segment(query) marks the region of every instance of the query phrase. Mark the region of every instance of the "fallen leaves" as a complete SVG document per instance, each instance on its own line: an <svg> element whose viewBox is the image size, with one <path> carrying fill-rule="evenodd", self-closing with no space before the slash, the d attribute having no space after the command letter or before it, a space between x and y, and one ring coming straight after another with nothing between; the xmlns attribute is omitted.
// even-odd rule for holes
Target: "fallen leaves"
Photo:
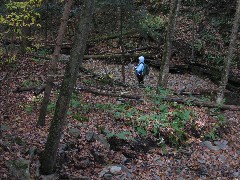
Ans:
<svg viewBox="0 0 240 180"><path fill-rule="evenodd" d="M126 141L120 142L119 151L106 148L104 145L97 140L87 140L86 135L89 131L98 134L102 134L104 129L117 133L125 131L131 132L134 137L138 137L133 127L128 125L136 121L137 115L131 115L129 121L122 117L118 120L106 109L99 109L95 107L98 105L104 105L109 104L111 107L117 103L117 99L112 97L100 96L96 96L90 93L80 93L80 102L89 104L89 107L85 106L80 106L88 120L85 122L74 120L72 115L67 116L67 121L61 141L59 149L62 163L59 177L75 177L86 176L92 179L99 179L100 172L109 164L124 164L135 179L175 179L179 178L186 179L193 178L197 179L202 178L218 178L218 177L235 179L239 177L239 164L240 156L239 151L240 131L239 122L240 112L225 111L224 115L229 122L229 130L225 133L221 133L221 140L228 140L227 149L212 150L202 145L201 138L193 137L188 139L189 146L176 151L176 149L169 147L163 148L159 147L152 148L146 152L138 150L140 147L144 148L144 146L132 146L132 149L128 147ZM40 128L35 127L38 116L39 101L35 102L36 98L32 94L27 92L14 94L10 91L25 80L17 78L2 81L1 94L4 99L2 99L0 113L5 117L1 122L8 128L2 132L1 144L5 142L5 146L0 146L0 159L0 177L7 178L12 177L4 163L8 161L20 158L31 159L31 175L33 179L36 178L36 168L39 162L39 155L45 144L52 115L51 112L47 117L47 126ZM210 89L214 89L217 87L208 80L203 80L195 76L188 74L183 75L170 75L169 88L179 90L185 85L191 90L201 88ZM216 120L210 115L206 108L192 107L190 106L186 108L192 111L196 114L196 118L189 121L195 122L199 131L208 131L210 126L216 124ZM41 72L40 74L44 74L40 65L35 64L29 64L30 59L23 59L18 69L18 75L21 76L32 73ZM107 65L100 61L86 62L85 66L94 69L98 72L105 70L114 72L113 77L122 77L114 65ZM144 103L134 101L130 104L139 111L150 115L152 107L152 103L146 99ZM105 88L119 92L138 94L143 94L143 89L135 88L111 87L104 85ZM156 86L157 71L150 69L150 76L146 78L146 85ZM132 70L126 72L127 81L130 85L136 83ZM74 128L80 130L80 135L75 137L71 135L69 131ZM34 155L30 157L29 152L34 146L36 149ZM26 105L33 105L31 112L26 112ZM93 87L103 87L103 84L92 84ZM79 84L84 83L81 77L78 81ZM132 107L128 107L125 112L130 112ZM92 80L90 76L85 76L86 80ZM224 145L220 143L217 145L211 142L213 146ZM173 113L175 109L168 109ZM52 100L56 99L55 93ZM192 86L187 86L188 84L192 84Z"/></svg>

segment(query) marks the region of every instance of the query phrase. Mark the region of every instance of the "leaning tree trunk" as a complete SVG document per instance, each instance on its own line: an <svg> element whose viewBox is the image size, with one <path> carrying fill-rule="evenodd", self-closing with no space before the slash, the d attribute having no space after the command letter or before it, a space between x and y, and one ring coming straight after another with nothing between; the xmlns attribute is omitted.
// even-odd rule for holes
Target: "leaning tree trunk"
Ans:
<svg viewBox="0 0 240 180"><path fill-rule="evenodd" d="M221 75L221 79L219 89L217 96L216 103L220 105L223 101L224 95L224 91L225 91L228 80L229 73L231 62L233 58L234 50L236 42L239 27L240 19L240 0L238 0L233 24L230 40L230 43L228 49L228 53L226 58L224 62L224 68Z"/></svg>
<svg viewBox="0 0 240 180"><path fill-rule="evenodd" d="M79 69L81 63L83 59L85 48L86 50L86 44L88 33L90 29L91 18L93 13L94 5L94 0L83 0L83 3L78 23L76 27L76 31L73 48L70 55L70 59L66 67L65 74L61 85L60 92L56 105L56 109L54 115L49 131L49 133L45 147L40 159L41 165L40 170L42 174L50 174L54 172L56 163L57 152L64 124L72 93L76 82Z"/></svg>
<svg viewBox="0 0 240 180"><path fill-rule="evenodd" d="M181 0L172 0L171 3L171 8L169 16L169 22L168 22L166 38L165 43L163 55L163 59L161 62L160 70L158 80L158 85L157 83L158 88L157 89L160 87L166 88L167 86L168 77L169 69L169 64L171 56L171 51L173 38L176 27L176 20L178 13L180 5Z"/></svg>
<svg viewBox="0 0 240 180"><path fill-rule="evenodd" d="M47 107L49 102L51 91L53 87L54 83L54 75L56 74L57 68L57 62L60 54L61 48L62 43L63 39L66 29L67 23L70 13L71 7L73 3L73 0L68 0L65 5L62 20L61 18L61 23L58 34L54 51L52 61L51 59L50 65L49 72L47 77L43 100L41 105L40 112L38 119L37 125L40 126L44 126L45 124L45 119L47 112Z"/></svg>

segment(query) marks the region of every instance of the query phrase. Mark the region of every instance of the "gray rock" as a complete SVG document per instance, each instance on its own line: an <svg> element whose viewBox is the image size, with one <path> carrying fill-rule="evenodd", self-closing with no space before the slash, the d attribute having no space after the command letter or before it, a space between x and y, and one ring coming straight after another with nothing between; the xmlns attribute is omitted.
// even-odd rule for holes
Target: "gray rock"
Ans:
<svg viewBox="0 0 240 180"><path fill-rule="evenodd" d="M12 175L12 176L16 177L16 179L26 180L30 180L30 173L29 171L30 161L22 158L12 161L10 161L6 162L7 167L8 167L10 172Z"/></svg>
<svg viewBox="0 0 240 180"><path fill-rule="evenodd" d="M211 142L209 141L206 141L202 142L202 145L208 148L208 149L216 151L220 150L221 149L217 146L213 146Z"/></svg>
<svg viewBox="0 0 240 180"><path fill-rule="evenodd" d="M219 159L222 163L225 163L227 158L223 155L221 155L220 154Z"/></svg>
<svg viewBox="0 0 240 180"><path fill-rule="evenodd" d="M70 130L69 128L69 134L75 137L81 137L81 131L79 129L75 128L71 128Z"/></svg>
<svg viewBox="0 0 240 180"><path fill-rule="evenodd" d="M102 178L107 172L108 174L109 170L108 168L105 168L100 172L99 177Z"/></svg>
<svg viewBox="0 0 240 180"><path fill-rule="evenodd" d="M165 165L165 163L164 162L160 160L161 159L157 157L157 158L154 159L156 163L160 165L161 166Z"/></svg>
<svg viewBox="0 0 240 180"><path fill-rule="evenodd" d="M97 140L105 146L105 148L109 150L110 149L110 145L107 140L104 136L100 134L101 135L96 135L95 138Z"/></svg>
<svg viewBox="0 0 240 180"><path fill-rule="evenodd" d="M3 124L0 126L0 130L2 131L6 131L10 129L9 127Z"/></svg>
<svg viewBox="0 0 240 180"><path fill-rule="evenodd" d="M120 174L121 174L122 168L118 166L111 166L110 168L110 172L115 175Z"/></svg>
<svg viewBox="0 0 240 180"><path fill-rule="evenodd" d="M220 149L225 150L226 150L228 146L227 147L228 141L224 140L220 140L222 141L214 141L214 144L220 148Z"/></svg>
<svg viewBox="0 0 240 180"><path fill-rule="evenodd" d="M110 149L110 145L105 137L101 134L99 135L93 132L87 132L86 135L86 140L88 141L92 141L96 140L103 144L106 149L108 150Z"/></svg>
<svg viewBox="0 0 240 180"><path fill-rule="evenodd" d="M112 180L113 179L113 175L111 174L105 173L107 174L104 174L103 178L106 180Z"/></svg>
<svg viewBox="0 0 240 180"><path fill-rule="evenodd" d="M238 177L240 177L240 172L238 171L237 171L233 173L233 176L237 178Z"/></svg>
<svg viewBox="0 0 240 180"><path fill-rule="evenodd" d="M86 137L85 137L88 142L93 141L94 141L94 136L97 135L93 132L86 132Z"/></svg>

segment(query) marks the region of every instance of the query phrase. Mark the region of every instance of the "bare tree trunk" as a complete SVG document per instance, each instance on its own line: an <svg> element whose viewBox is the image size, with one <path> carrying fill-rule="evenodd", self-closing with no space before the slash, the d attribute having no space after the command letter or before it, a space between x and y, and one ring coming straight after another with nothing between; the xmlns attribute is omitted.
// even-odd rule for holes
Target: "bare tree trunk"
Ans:
<svg viewBox="0 0 240 180"><path fill-rule="evenodd" d="M172 0L171 2L171 6L170 10L168 26L167 27L167 31L165 43L163 55L163 59L161 62L160 70L158 79L158 83L157 86L160 87L166 88L167 86L168 77L169 69L169 64L171 56L171 51L173 38L176 27L176 20L178 13L180 5L181 0Z"/></svg>
<svg viewBox="0 0 240 180"><path fill-rule="evenodd" d="M86 43L91 22L94 6L94 0L82 0L83 3L78 22L76 28L76 32L75 36L74 43L70 56L70 60L67 64L64 77L61 85L59 97L56 104L56 108L53 119L50 126L49 133L45 147L40 159L41 165L40 169L41 173L47 175L52 173L55 171L57 152L60 140L68 109L72 93L74 91L74 87L76 83L77 77L82 60L83 60L84 52L86 48Z"/></svg>
<svg viewBox="0 0 240 180"><path fill-rule="evenodd" d="M47 81L44 93L44 97L41 105L40 112L38 119L37 126L44 126L45 124L45 119L47 112L47 107L49 102L51 91L53 87L54 83L54 75L56 74L57 68L57 62L60 54L61 48L62 43L63 39L66 29L67 23L69 16L72 4L73 4L73 0L68 0L65 5L62 20L61 18L61 23L58 34L56 42L52 60L51 59L49 71L47 78Z"/></svg>
<svg viewBox="0 0 240 180"><path fill-rule="evenodd" d="M195 33L196 29L197 24L196 26L197 21L196 23L196 17L194 16L198 16L196 14L196 0L194 0L193 3L193 7L192 18L193 22L192 27L192 34L191 49L191 62L196 62L195 57L195 48L194 48L196 37L195 37L196 35L196 31Z"/></svg>
<svg viewBox="0 0 240 180"><path fill-rule="evenodd" d="M120 0L120 33L119 42L121 50L121 58L122 68L121 66L122 79L123 83L125 83L125 79L126 79L125 75L125 71L124 58L124 53L123 38L123 9L122 0Z"/></svg>
<svg viewBox="0 0 240 180"><path fill-rule="evenodd" d="M233 58L236 41L239 27L240 19L240 0L238 0L234 19L233 24L230 40L230 43L228 48L228 52L227 56L224 61L224 68L221 75L221 79L219 88L219 92L217 93L217 97L216 102L217 104L221 104L223 102L224 96L224 91L225 91L228 80L229 73L231 62Z"/></svg>

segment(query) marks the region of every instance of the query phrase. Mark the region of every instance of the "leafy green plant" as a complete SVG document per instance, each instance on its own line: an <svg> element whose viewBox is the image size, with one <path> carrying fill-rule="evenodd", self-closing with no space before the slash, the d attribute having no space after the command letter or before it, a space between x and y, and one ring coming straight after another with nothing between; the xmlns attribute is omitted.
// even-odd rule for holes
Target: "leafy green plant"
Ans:
<svg viewBox="0 0 240 180"><path fill-rule="evenodd" d="M94 85L94 81L85 79L83 81L84 84L89 85L89 86Z"/></svg>
<svg viewBox="0 0 240 180"><path fill-rule="evenodd" d="M40 81L38 80L33 81L28 79L26 81L25 79L22 83L22 86L25 87L37 86L40 85Z"/></svg>
<svg viewBox="0 0 240 180"><path fill-rule="evenodd" d="M106 136L109 138L116 137L120 139L127 140L133 140L134 142L134 140L131 136L132 133L127 131L123 131L118 133L112 132L105 130Z"/></svg>
<svg viewBox="0 0 240 180"><path fill-rule="evenodd" d="M53 112L54 112L56 104L53 102L52 102L48 104L47 109L48 111Z"/></svg>
<svg viewBox="0 0 240 180"><path fill-rule="evenodd" d="M144 19L141 20L139 24L140 24L140 28L147 34L150 34L155 37L159 37L162 33L160 33L162 29L163 30L164 30L166 23L166 22L163 18L159 16L155 16L150 14L147 14Z"/></svg>
<svg viewBox="0 0 240 180"><path fill-rule="evenodd" d="M76 120L83 122L88 122L89 121L89 117L88 119L87 117L82 115L78 113L77 113L73 115L73 118Z"/></svg>
<svg viewBox="0 0 240 180"><path fill-rule="evenodd" d="M28 113L32 113L33 109L33 106L29 104L25 105L25 111Z"/></svg>

